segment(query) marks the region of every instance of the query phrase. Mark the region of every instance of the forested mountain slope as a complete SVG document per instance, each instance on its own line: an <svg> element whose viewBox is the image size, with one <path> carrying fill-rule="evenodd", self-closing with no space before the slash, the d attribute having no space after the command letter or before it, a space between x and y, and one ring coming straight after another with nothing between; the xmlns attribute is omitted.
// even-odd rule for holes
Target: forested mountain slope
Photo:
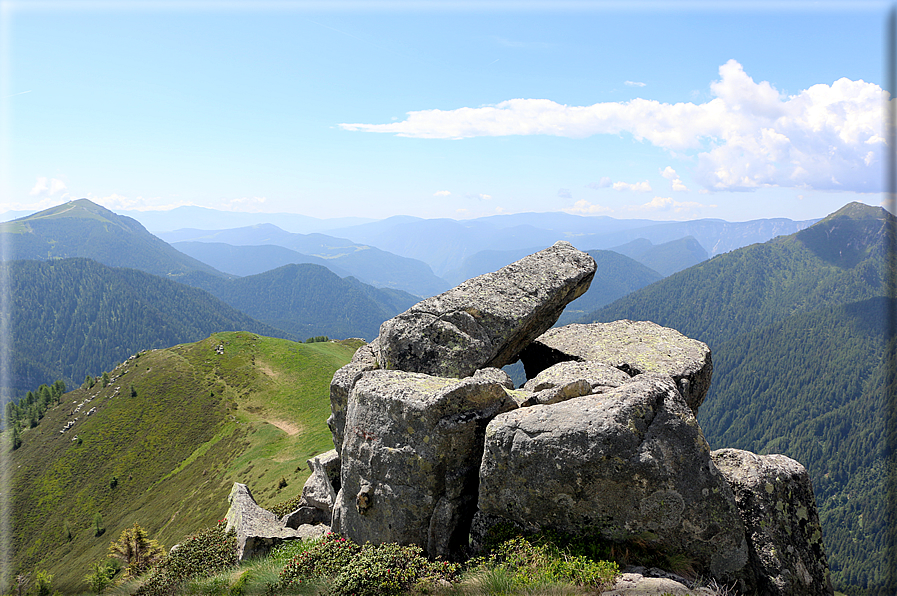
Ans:
<svg viewBox="0 0 897 596"><path fill-rule="evenodd" d="M852 203L807 229L800 232L719 255L627 296L582 319L586 321L608 321L621 319L648 320L675 328L686 335L708 343L712 349L723 341L751 329L764 326L800 311L809 311L820 307L867 299L884 294L886 279L883 268L886 249L885 216L893 220L883 209ZM855 230L852 234L845 234L846 229ZM821 241L830 237L831 243Z"/></svg>
<svg viewBox="0 0 897 596"><path fill-rule="evenodd" d="M642 238L611 249L615 252L625 255L654 270L665 276L670 275L699 263L709 258L707 252L695 238L690 236L656 245L649 240Z"/></svg>
<svg viewBox="0 0 897 596"><path fill-rule="evenodd" d="M43 384L63 379L69 387L79 385L87 375L109 369L138 350L158 348L203 338L216 331L245 330L272 336L288 335L251 318L201 290L133 269L112 268L88 259L77 258L46 261L15 261L2 264L2 273L8 280L11 301L8 306L10 341L10 386L4 389L4 395L16 397Z"/></svg>
<svg viewBox="0 0 897 596"><path fill-rule="evenodd" d="M255 275L229 280L201 274L186 276L183 282L203 289L235 308L258 320L285 331L300 339L322 335L336 338L359 337L371 340L379 334L380 324L418 302L420 298L399 290L375 288L350 277L342 279L321 265L307 264L293 264Z"/></svg>
<svg viewBox="0 0 897 596"><path fill-rule="evenodd" d="M137 522L168 549L196 530L213 525L228 511L227 497L234 482L246 483L264 508L298 496L308 473L305 459L332 448L332 438L325 422L329 412L329 383L334 371L348 362L360 342L302 344L241 332L219 333L195 343L142 352L109 372L109 380L63 394L59 404L50 408L37 427L22 432L22 446L0 459L3 477L10 479L10 509L0 513L11 516L13 568L9 577L42 569L54 575L54 586L66 594L88 593L85 579L93 563L105 561L110 542Z"/></svg>
<svg viewBox="0 0 897 596"><path fill-rule="evenodd" d="M125 267L137 269L165 277L176 277L192 271L202 271L210 275L223 276L221 272L180 252L150 233L136 220L116 214L86 199L79 199L9 222L0 224L0 241L4 242L4 260L45 260L57 258L86 257L112 267Z"/></svg>
<svg viewBox="0 0 897 596"><path fill-rule="evenodd" d="M887 557L884 439L885 350L887 312L885 258L887 247L886 225L894 225L894 218L882 209L852 203L806 230L719 256L639 290L590 315L587 320L607 321L620 319L651 320L710 344L714 362L713 386L697 417L712 448L735 447L762 453L782 453L800 461L809 470L817 495L825 542L836 588L853 594L884 589L892 594L896 586L885 586Z"/></svg>

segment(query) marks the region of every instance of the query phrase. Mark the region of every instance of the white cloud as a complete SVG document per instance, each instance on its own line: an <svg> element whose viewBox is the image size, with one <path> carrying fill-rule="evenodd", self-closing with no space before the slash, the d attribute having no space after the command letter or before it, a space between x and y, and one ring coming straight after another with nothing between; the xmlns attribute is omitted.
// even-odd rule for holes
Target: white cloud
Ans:
<svg viewBox="0 0 897 596"><path fill-rule="evenodd" d="M639 192L650 192L652 189L650 185L649 181L645 180L647 181L630 184L622 181L613 183L612 188L615 190L629 190Z"/></svg>
<svg viewBox="0 0 897 596"><path fill-rule="evenodd" d="M597 183L593 182L586 185L589 188L595 189L606 188L611 186L611 178L605 176L600 179Z"/></svg>
<svg viewBox="0 0 897 596"><path fill-rule="evenodd" d="M243 197L219 203L220 207L224 208L225 210L239 212L261 212L260 207L267 202L267 197Z"/></svg>
<svg viewBox="0 0 897 596"><path fill-rule="evenodd" d="M717 205L706 205L696 202L691 201L685 202L679 202L674 200L670 197L663 197L657 196L650 201L644 204L624 207L625 210L629 211L655 213L672 214L682 216L694 214L697 210L709 207L714 209Z"/></svg>
<svg viewBox="0 0 897 596"><path fill-rule="evenodd" d="M477 199L485 201L491 200L493 196L486 194L468 193L464 196L469 199Z"/></svg>
<svg viewBox="0 0 897 596"><path fill-rule="evenodd" d="M641 82L637 82L628 80L624 82L625 85L630 86L645 87L647 83Z"/></svg>
<svg viewBox="0 0 897 596"><path fill-rule="evenodd" d="M688 190L675 171L671 166L667 166L664 170L661 171L661 175L665 178L671 181L671 187L673 191L686 191Z"/></svg>
<svg viewBox="0 0 897 596"><path fill-rule="evenodd" d="M460 139L481 136L546 135L576 138L627 132L637 139L676 153L693 152L697 154L696 180L710 190L749 190L765 186L776 186L873 192L880 191L887 133L882 126L882 103L889 95L876 84L842 78L829 85L817 84L792 96L783 96L768 82L755 83L734 59L719 67L720 79L709 85L713 99L699 104L688 102L672 104L638 98L625 102L608 102L585 106L565 106L546 99L512 99L484 107L409 112L404 121L387 124L339 124L345 130L387 133L416 138Z"/></svg>
<svg viewBox="0 0 897 596"><path fill-rule="evenodd" d="M64 182L54 178L38 177L35 186L28 192L32 196L41 196L46 197L53 196L63 191L67 188Z"/></svg>
<svg viewBox="0 0 897 596"><path fill-rule="evenodd" d="M193 203L185 201L166 202L160 197L155 197L147 198L140 196L133 198L113 193L109 195L100 197L88 192L85 198L108 209L113 210L154 211L165 211L184 206L192 206Z"/></svg>
<svg viewBox="0 0 897 596"><path fill-rule="evenodd" d="M558 190L557 195L560 198L572 198L572 192L568 189L563 188Z"/></svg>
<svg viewBox="0 0 897 596"><path fill-rule="evenodd" d="M583 215L592 215L610 212L614 211L610 208L595 204L592 204L584 200L580 200L575 202L572 207L563 209L564 212Z"/></svg>
<svg viewBox="0 0 897 596"><path fill-rule="evenodd" d="M447 196L451 195L451 192L446 190L442 190L444 191L439 191L435 192L433 196Z"/></svg>

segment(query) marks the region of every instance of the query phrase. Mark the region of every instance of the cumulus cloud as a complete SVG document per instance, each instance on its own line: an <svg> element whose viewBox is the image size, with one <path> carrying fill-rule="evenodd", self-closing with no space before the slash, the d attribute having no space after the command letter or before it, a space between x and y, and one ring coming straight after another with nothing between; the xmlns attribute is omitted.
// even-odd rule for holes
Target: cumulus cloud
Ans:
<svg viewBox="0 0 897 596"><path fill-rule="evenodd" d="M446 190L442 190L444 191L439 191L435 192L433 196L442 197L451 195L451 192Z"/></svg>
<svg viewBox="0 0 897 596"><path fill-rule="evenodd" d="M661 175L665 178L671 181L671 186L673 191L687 191L688 189L681 180L679 176L671 166L667 166L664 170L661 171Z"/></svg>
<svg viewBox="0 0 897 596"><path fill-rule="evenodd" d="M558 190L557 195L560 198L572 198L572 193L569 189L565 189L563 188Z"/></svg>
<svg viewBox="0 0 897 596"><path fill-rule="evenodd" d="M592 215L610 212L614 211L610 208L595 204L590 203L584 200L580 200L575 202L573 206L562 210L571 214L588 215Z"/></svg>
<svg viewBox="0 0 897 596"><path fill-rule="evenodd" d="M262 207L267 201L267 197L243 197L222 202L218 205L225 210L239 212L260 212Z"/></svg>
<svg viewBox="0 0 897 596"><path fill-rule="evenodd" d="M469 199L477 199L483 201L487 201L492 199L492 196L487 194L468 193L464 196Z"/></svg>
<svg viewBox="0 0 897 596"><path fill-rule="evenodd" d="M679 215L687 215L695 212L699 209L708 207L713 208L717 205L705 205L694 201L680 202L676 201L669 197L664 197L656 196L649 202L639 205L623 207L627 211L674 214Z"/></svg>
<svg viewBox="0 0 897 596"><path fill-rule="evenodd" d="M171 202L164 202L161 197L144 198L143 196L132 198L115 193L100 197L88 192L86 198L110 210L158 211L163 211L173 209L179 207L192 205L192 203L183 201Z"/></svg>
<svg viewBox="0 0 897 596"><path fill-rule="evenodd" d="M588 188L597 189L610 187L612 182L610 177L605 176L600 179L598 183L592 182L587 185Z"/></svg>
<svg viewBox="0 0 897 596"><path fill-rule="evenodd" d="M566 106L547 99L512 99L488 106L450 110L435 109L409 112L403 121L386 124L339 124L344 130L389 133L413 138L458 139L482 136L547 135L575 138L627 132L636 139L676 153L695 153L696 161L695 180L710 190L750 190L765 186L778 186L875 192L881 189L887 134L882 125L882 105L889 95L876 84L842 78L831 84L817 84L792 96L784 96L767 81L756 83L734 59L719 67L719 79L709 86L713 98L703 103L666 103L639 98L624 102L607 102L586 106Z"/></svg>
<svg viewBox="0 0 897 596"><path fill-rule="evenodd" d="M67 188L64 182L54 178L38 177L35 186L28 192L32 196L49 197L57 194L63 191Z"/></svg>
<svg viewBox="0 0 897 596"><path fill-rule="evenodd" d="M648 180L645 181L631 184L622 181L613 183L612 188L615 190L629 190L639 192L650 192L652 189Z"/></svg>
<svg viewBox="0 0 897 596"><path fill-rule="evenodd" d="M647 83L641 82L637 82L628 80L624 82L625 85L630 86L645 87Z"/></svg>

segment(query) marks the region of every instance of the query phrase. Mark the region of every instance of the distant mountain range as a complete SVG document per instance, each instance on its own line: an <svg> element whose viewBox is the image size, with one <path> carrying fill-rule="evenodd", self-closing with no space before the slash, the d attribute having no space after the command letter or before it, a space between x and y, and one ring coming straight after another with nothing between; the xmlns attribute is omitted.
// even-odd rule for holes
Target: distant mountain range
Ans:
<svg viewBox="0 0 897 596"><path fill-rule="evenodd" d="M162 239L172 243L185 252L200 255L210 263L215 263L231 270L238 270L228 263L228 257L234 258L234 263L244 263L253 258L259 259L255 268L257 272L266 271L282 265L285 258L291 263L313 262L334 268L335 272L346 272L371 285L402 290L422 297L437 294L449 288L446 282L434 275L429 265L415 259L396 255L374 247L323 234L295 234L287 232L272 224L261 224L226 230L203 230L187 229L161 234ZM262 246L277 246L293 252L291 253L263 251ZM199 246L203 242L213 242L219 250Z"/></svg>

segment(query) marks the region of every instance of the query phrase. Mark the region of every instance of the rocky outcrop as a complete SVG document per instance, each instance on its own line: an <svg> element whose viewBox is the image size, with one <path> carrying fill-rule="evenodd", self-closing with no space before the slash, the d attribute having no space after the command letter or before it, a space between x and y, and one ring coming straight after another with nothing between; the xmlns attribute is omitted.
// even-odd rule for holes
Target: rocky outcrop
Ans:
<svg viewBox="0 0 897 596"><path fill-rule="evenodd" d="M350 393L355 384L364 372L378 369L377 357L375 353L378 341L374 340L371 344L360 347L355 353L350 363L336 371L331 381L330 390L331 414L327 421L328 426L331 431L335 448L338 455L341 451L345 424L346 411Z"/></svg>
<svg viewBox="0 0 897 596"><path fill-rule="evenodd" d="M326 532L327 526L302 525L295 529L286 527L274 514L258 506L246 484L235 483L229 496L230 507L225 518L227 523L225 531L235 530L237 541L237 554L240 561L256 556L264 555L275 545L285 540L306 539L321 535Z"/></svg>
<svg viewBox="0 0 897 596"><path fill-rule="evenodd" d="M761 591L764 595L831 594L818 528L809 480L781 460L711 453L695 417L711 383L712 365L708 346L653 323L625 321L550 329L565 304L586 290L594 272L594 261L565 242L422 302L381 326L380 336L333 376L329 421L341 469L331 520L332 528L357 541L415 543L432 556L460 558L479 546L489 529L502 521L528 530L556 530L669 553L689 561L694 571L744 592ZM499 368L520 356L529 380L518 389ZM649 593L668 584L652 586L655 577L635 588L624 582L617 593ZM308 493L333 497L319 478ZM781 551L789 554L778 566L773 560Z"/></svg>
<svg viewBox="0 0 897 596"><path fill-rule="evenodd" d="M524 258L495 272L475 277L444 293L424 300L381 325L378 341L377 358L382 368L424 373L437 376L461 378L471 375L480 368L499 367L515 362L520 351L557 321L565 306L587 290L596 270L596 265L591 256L577 250L567 242L559 242L551 247Z"/></svg>
<svg viewBox="0 0 897 596"><path fill-rule="evenodd" d="M294 528L307 524L330 524L332 517L333 508L340 485L340 459L335 449L307 460L307 464L312 473L303 486L298 508L281 518L281 523L287 527Z"/></svg>
<svg viewBox="0 0 897 596"><path fill-rule="evenodd" d="M465 379L453 379L400 371L379 370L364 373L353 388L349 403L342 457L342 487L337 499L332 528L360 542L392 542L421 545L432 556L454 557L467 542L471 519L476 508L479 464L486 424L496 415L517 406L507 392L513 385L506 373L496 369L484 369Z"/></svg>
<svg viewBox="0 0 897 596"><path fill-rule="evenodd" d="M709 448L692 413L669 375L641 374L625 384L601 394L577 398L552 405L523 408L497 416L487 427L480 477L479 509L484 514L506 519L531 530L553 529L576 535L590 534L615 542L638 540L659 551L689 555L696 570L728 582L739 581L744 592L751 589L751 576L743 571L749 559L744 528L731 488L712 463Z"/></svg>
<svg viewBox="0 0 897 596"><path fill-rule="evenodd" d="M597 362L612 366L633 376L644 373L662 373L673 377L679 390L692 410L696 414L710 387L712 368L710 351L706 344L687 338L677 331L646 321L623 320L610 323L574 324L550 330L533 342L520 355L529 379L550 366L563 361Z"/></svg>
<svg viewBox="0 0 897 596"><path fill-rule="evenodd" d="M723 449L712 452L713 461L733 488L736 501L745 525L752 565L759 580L758 594L764 596L825 595L833 593L826 556L823 548L821 528L809 475L801 464L783 455L758 455L737 449Z"/></svg>

